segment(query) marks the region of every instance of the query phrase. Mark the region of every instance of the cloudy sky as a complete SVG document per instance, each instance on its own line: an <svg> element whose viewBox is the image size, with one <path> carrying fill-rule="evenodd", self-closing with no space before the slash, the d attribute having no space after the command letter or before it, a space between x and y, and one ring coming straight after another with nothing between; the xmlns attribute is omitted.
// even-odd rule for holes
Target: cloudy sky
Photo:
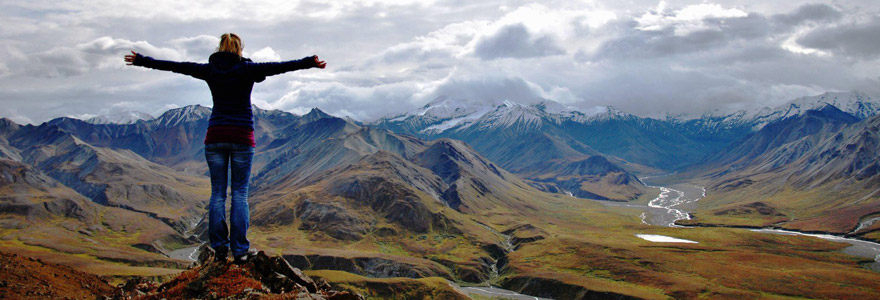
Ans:
<svg viewBox="0 0 880 300"><path fill-rule="evenodd" d="M251 100L260 107L303 113L316 106L330 113L366 121L416 108L441 95L477 102L495 102L506 99L527 103L543 98L582 108L611 105L627 112L645 115L660 112L696 114L711 110L732 110L755 105L776 106L795 97L825 92L858 90L880 96L880 0L818 1L716 0L702 1L427 1L351 1L347 0L321 1L113 1L3 0L0 4L0 115L21 123L39 123L58 116L85 117L131 110L157 115L168 109L193 104L212 105L205 83L185 76L124 65L122 57L131 49L159 59L206 62L223 32L236 32L245 40L245 55L257 61L289 60L316 54L328 62L327 70L306 70L277 75L256 86Z"/></svg>

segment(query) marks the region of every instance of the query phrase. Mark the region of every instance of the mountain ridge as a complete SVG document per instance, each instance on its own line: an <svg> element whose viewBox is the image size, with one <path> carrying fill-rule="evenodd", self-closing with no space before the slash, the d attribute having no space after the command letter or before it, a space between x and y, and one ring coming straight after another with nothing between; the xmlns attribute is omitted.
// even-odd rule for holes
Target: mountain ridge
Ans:
<svg viewBox="0 0 880 300"><path fill-rule="evenodd" d="M742 139L716 155L708 158L688 175L702 178L709 183L709 196L690 223L753 225L775 225L798 230L849 233L855 229L862 218L880 212L880 199L873 195L880 184L879 167L876 162L880 138L877 129L880 124L880 115L862 120L829 104L815 110L809 110L768 124L757 132ZM753 208L761 206L764 213Z"/></svg>

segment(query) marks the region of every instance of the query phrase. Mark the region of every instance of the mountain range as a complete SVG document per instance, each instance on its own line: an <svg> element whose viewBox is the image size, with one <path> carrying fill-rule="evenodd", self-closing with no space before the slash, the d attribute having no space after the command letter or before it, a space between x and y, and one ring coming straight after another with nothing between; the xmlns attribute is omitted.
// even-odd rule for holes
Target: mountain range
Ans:
<svg viewBox="0 0 880 300"><path fill-rule="evenodd" d="M367 124L334 117L316 108L304 115L254 108L257 145L252 171L250 240L259 249L279 256L296 268L341 270L348 273L325 273L332 281L359 275L373 277L437 277L465 284L494 284L532 295L565 299L594 297L662 299L724 296L753 298L768 295L836 298L877 297L876 274L861 268L834 243L802 241L792 249L791 239L728 229L696 228L683 231L640 224L638 207L657 197L658 189L644 184L637 176L672 172L707 188L691 223L716 226L777 226L805 230L848 232L854 225L879 213L877 186L878 105L874 99L855 91L800 98L778 108L684 117L646 118L607 108L580 111L548 100L529 105L503 101L493 105L476 105L443 96L420 109ZM91 274L162 276L175 273L189 263L174 253L195 250L204 238L204 214L209 192L203 145L210 108L195 105L169 110L159 116L124 124L97 124L71 118L58 118L39 125L22 125L0 118L0 251L20 253L70 265ZM659 245L635 237L643 233L667 234L701 242L691 245ZM810 288L791 289L771 282L792 274L791 280ZM859 236L877 240L880 226L868 227ZM743 275L719 281L720 273ZM586 199L624 201L614 205Z"/></svg>
<svg viewBox="0 0 880 300"><path fill-rule="evenodd" d="M441 275L442 264L455 265L454 275L478 281L487 279L489 263L498 259L500 236L466 215L483 216L504 224L520 224L517 215L538 209L533 201L547 196L483 157L461 141L442 139L429 142L329 116L317 109L303 116L256 109L256 136L261 142L254 160L252 190L253 224L275 231L279 228L309 232L311 236L345 241L362 240L369 235L392 235L404 232L418 233L443 232L450 237L464 241L462 250L470 255L435 261L424 259L392 267L400 273L422 268ZM30 215L45 215L66 220L67 225L54 230L94 233L90 239L103 246L146 250L158 254L167 254L181 246L196 243L209 191L203 160L202 142L210 109L200 106L190 106L168 111L157 118L130 124L93 124L70 118L61 118L39 125L20 125L3 120L2 151L7 172L15 175L7 187L22 190L23 195L42 197L38 190L65 196L49 199L62 204L40 205L21 210L22 223L38 222ZM84 245L50 239L40 245L59 251ZM138 217L125 218L119 227L105 219L121 210ZM9 206L35 202L21 196L8 198ZM139 231L135 239L113 239L118 235ZM19 230L17 239L30 241L32 233ZM181 263L173 259L153 257L170 266ZM54 207L63 205L71 206L72 213ZM89 254L106 259L112 259L97 251ZM53 239L70 238L66 235L53 235Z"/></svg>
<svg viewBox="0 0 880 300"><path fill-rule="evenodd" d="M577 197L612 200L632 200L644 193L645 187L633 174L649 174L683 170L770 123L828 104L840 107L857 118L864 119L877 114L880 109L880 102L861 92L845 92L798 98L775 108L764 107L724 114L713 112L697 117L668 116L664 118L647 118L625 113L610 107L595 107L586 111L547 100L528 105L504 101L497 105L481 104L445 97L441 97L416 110L378 120L371 125L428 139L451 138L464 141L503 167L531 181L533 185L547 191L565 193L572 192ZM580 170L576 174L560 170Z"/></svg>

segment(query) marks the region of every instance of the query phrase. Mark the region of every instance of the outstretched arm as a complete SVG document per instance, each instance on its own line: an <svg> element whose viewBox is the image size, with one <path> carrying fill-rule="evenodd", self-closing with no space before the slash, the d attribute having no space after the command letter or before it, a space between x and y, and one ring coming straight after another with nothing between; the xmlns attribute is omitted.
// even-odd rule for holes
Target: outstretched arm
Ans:
<svg viewBox="0 0 880 300"><path fill-rule="evenodd" d="M318 56L314 55L315 56L309 56L301 59L282 62L254 63L250 65L251 70L253 77L265 77L280 74L286 72L317 67L323 69L326 67L326 62L319 60Z"/></svg>
<svg viewBox="0 0 880 300"><path fill-rule="evenodd" d="M144 56L133 51L132 50L130 55L125 55L124 59L127 65L141 66L154 69L174 72L195 77L199 79L205 79L208 69L208 65L189 62L178 62L154 59L148 56Z"/></svg>

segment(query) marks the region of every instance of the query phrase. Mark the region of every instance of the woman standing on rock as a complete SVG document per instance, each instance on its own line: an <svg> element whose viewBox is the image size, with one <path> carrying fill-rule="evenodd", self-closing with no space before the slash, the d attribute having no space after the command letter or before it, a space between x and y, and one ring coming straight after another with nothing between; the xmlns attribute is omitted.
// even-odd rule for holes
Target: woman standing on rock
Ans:
<svg viewBox="0 0 880 300"><path fill-rule="evenodd" d="M158 60L132 51L130 55L124 55L127 64L188 75L206 81L211 91L213 99L213 107L205 140L205 154L211 177L211 196L209 206L209 231L210 245L216 252L215 260L225 261L230 250L234 258L234 262L240 264L246 262L252 254L247 236L247 231L249 226L248 185L255 145L253 115L250 96L255 82L262 82L266 77L291 71L316 67L324 69L327 64L314 56L284 62L256 63L242 56L243 45L239 36L233 33L222 34L217 52L211 55L207 64ZM231 181L232 195L230 218L230 230L227 230L225 205L228 180Z"/></svg>

